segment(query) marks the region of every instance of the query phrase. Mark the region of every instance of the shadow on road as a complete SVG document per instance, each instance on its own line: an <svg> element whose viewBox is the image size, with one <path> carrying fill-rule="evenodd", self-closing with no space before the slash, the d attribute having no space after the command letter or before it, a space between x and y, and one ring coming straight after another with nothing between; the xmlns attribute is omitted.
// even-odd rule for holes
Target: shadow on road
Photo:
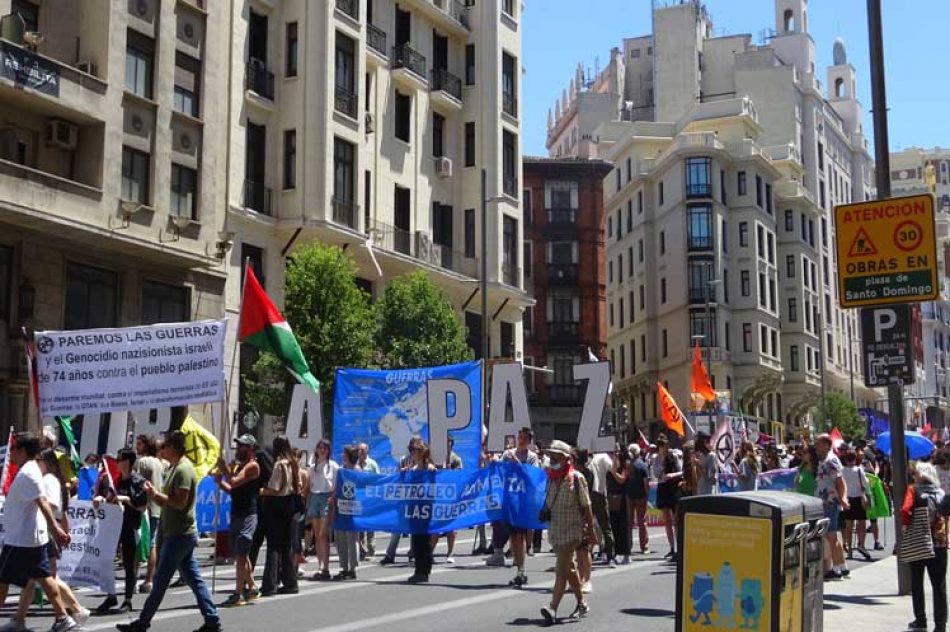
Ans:
<svg viewBox="0 0 950 632"><path fill-rule="evenodd" d="M620 612L628 615L652 618L672 618L676 615L674 611L665 609L645 608L630 608L626 609L621 609Z"/></svg>

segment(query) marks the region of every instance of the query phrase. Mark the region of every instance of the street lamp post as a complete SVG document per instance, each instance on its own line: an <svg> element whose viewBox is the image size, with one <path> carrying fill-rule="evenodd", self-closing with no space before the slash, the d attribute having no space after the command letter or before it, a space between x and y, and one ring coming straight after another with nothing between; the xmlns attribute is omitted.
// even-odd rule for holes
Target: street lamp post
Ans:
<svg viewBox="0 0 950 632"><path fill-rule="evenodd" d="M712 372L711 368L712 354L712 345L714 341L712 334L712 330L713 324L712 320L711 305L716 286L722 283L722 279L707 279L706 296L706 328L705 337L707 373L712 381ZM713 265L709 264L710 271L712 273Z"/></svg>
<svg viewBox="0 0 950 632"><path fill-rule="evenodd" d="M480 268L481 314L482 327L481 336L481 355L483 360L487 361L490 355L489 344L489 330L490 326L488 308L488 204L505 200L504 196L487 197L487 173L484 167L481 171L481 238L480 253L481 257Z"/></svg>

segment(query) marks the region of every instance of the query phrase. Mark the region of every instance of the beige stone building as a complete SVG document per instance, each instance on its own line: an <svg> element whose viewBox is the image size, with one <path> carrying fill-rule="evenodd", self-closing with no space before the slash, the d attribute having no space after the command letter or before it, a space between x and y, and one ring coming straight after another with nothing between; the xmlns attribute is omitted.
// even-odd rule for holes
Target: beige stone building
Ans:
<svg viewBox="0 0 950 632"><path fill-rule="evenodd" d="M360 282L376 297L393 277L424 269L456 306L477 353L482 327L478 281L481 244L482 172L486 173L489 323L492 356L520 356L522 312L532 302L522 288L521 137L521 3L514 0L480 0L474 4L457 0L280 0L246 0L234 3L231 72L237 83L227 102L220 100L221 116L231 120L226 229L233 232L235 246L228 259L227 308L232 319L238 312L242 262L249 257L276 302L282 302L284 262L297 246L315 241L346 247L359 266ZM250 350L240 362L245 370L254 358Z"/></svg>
<svg viewBox="0 0 950 632"><path fill-rule="evenodd" d="M225 260L230 242L223 230L226 198L228 119L219 111L228 88L229 31L226 12L210 12L205 0L82 0L0 0L0 261L0 434L11 424L21 427L36 421L28 390L19 330L127 326L158 322L220 317L224 314Z"/></svg>

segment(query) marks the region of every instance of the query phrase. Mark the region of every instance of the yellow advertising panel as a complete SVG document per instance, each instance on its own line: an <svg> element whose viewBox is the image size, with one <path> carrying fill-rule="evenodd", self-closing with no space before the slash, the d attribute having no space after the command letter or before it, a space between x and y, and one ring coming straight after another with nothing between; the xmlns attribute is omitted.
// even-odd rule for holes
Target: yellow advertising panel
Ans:
<svg viewBox="0 0 950 632"><path fill-rule="evenodd" d="M933 300L938 294L936 245L934 223L934 203L932 194L924 194L836 206L835 211L836 248L838 261L839 297L841 306L847 308Z"/></svg>
<svg viewBox="0 0 950 632"><path fill-rule="evenodd" d="M687 513L684 519L684 533L682 586L683 606L680 613L683 632L707 632L711 630L744 630L765 632L770 630L771 608L772 521L768 519Z"/></svg>

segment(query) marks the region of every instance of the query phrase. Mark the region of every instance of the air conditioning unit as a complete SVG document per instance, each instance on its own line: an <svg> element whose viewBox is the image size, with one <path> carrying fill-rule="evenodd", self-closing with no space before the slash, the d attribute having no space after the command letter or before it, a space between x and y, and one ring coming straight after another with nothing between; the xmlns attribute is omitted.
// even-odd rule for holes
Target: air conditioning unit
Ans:
<svg viewBox="0 0 950 632"><path fill-rule="evenodd" d="M441 178L450 178L453 174L453 164L451 159L446 157L435 157L435 170L437 175Z"/></svg>
<svg viewBox="0 0 950 632"><path fill-rule="evenodd" d="M416 231L416 257L423 261L431 262L433 254L433 246L431 238L429 234L423 231Z"/></svg>
<svg viewBox="0 0 950 632"><path fill-rule="evenodd" d="M46 141L47 145L56 146L64 149L71 150L76 149L78 142L78 126L62 119L52 119L47 122L46 129Z"/></svg>
<svg viewBox="0 0 950 632"><path fill-rule="evenodd" d="M90 75L97 76L97 67L94 61L81 61L76 64L76 67L79 71Z"/></svg>
<svg viewBox="0 0 950 632"><path fill-rule="evenodd" d="M366 134L373 133L375 130L375 119L372 113L366 112L364 120Z"/></svg>

